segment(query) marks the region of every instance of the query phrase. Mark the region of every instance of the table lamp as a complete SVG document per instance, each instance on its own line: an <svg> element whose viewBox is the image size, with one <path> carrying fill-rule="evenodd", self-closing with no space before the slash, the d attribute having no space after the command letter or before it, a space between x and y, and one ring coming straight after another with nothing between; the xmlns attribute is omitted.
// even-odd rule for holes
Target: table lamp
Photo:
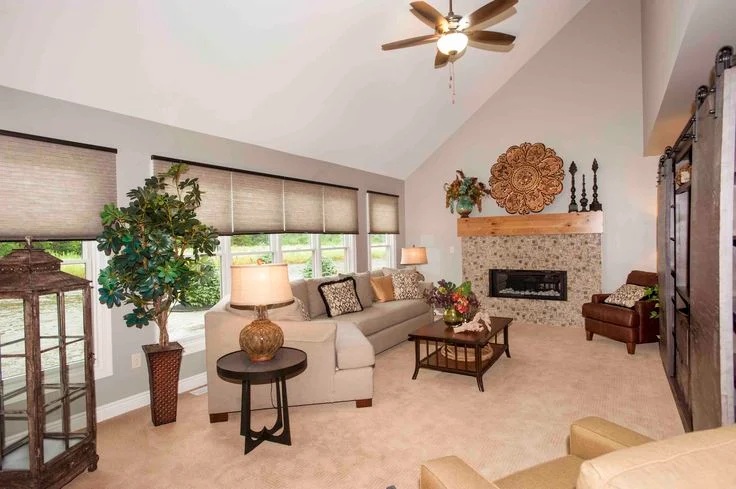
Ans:
<svg viewBox="0 0 736 489"><path fill-rule="evenodd" d="M426 249L426 247L417 247L413 245L411 247L403 248L401 250L401 256L400 265L423 265L428 263ZM424 275L417 271L421 280L424 281Z"/></svg>
<svg viewBox="0 0 736 489"><path fill-rule="evenodd" d="M240 333L239 341L241 348L248 356L252 362L259 362L271 360L284 341L283 333L280 327L269 320L267 316L267 308L291 304L294 300L288 277L288 266L284 262L279 264L231 265L231 307L237 309L254 310L256 314L256 319L242 329Z"/></svg>

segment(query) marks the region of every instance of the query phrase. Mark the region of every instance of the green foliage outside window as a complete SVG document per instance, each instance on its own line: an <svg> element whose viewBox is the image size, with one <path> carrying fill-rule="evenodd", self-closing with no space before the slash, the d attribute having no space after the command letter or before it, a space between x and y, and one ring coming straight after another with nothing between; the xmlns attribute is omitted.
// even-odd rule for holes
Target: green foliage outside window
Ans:
<svg viewBox="0 0 736 489"><path fill-rule="evenodd" d="M321 276L324 277L337 275L338 270L333 260L327 257L322 256L321 261ZM303 273L303 278L313 278L314 275L313 270L313 261L311 257L304 266Z"/></svg>

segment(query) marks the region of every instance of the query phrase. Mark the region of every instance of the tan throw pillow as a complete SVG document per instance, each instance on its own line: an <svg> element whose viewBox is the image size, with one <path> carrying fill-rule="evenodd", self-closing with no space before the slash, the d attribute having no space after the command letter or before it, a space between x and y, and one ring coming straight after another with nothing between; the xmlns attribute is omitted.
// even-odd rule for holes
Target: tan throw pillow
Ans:
<svg viewBox="0 0 736 489"><path fill-rule="evenodd" d="M617 290L604 300L604 303L622 306L629 308L633 308L636 302L642 299L646 294L646 288L642 286L630 284L625 284L617 289Z"/></svg>
<svg viewBox="0 0 736 489"><path fill-rule="evenodd" d="M364 309L371 306L374 299L372 288L370 282L370 276L369 272L361 272L363 273L338 274L339 279L350 277L355 278L357 295Z"/></svg>
<svg viewBox="0 0 736 489"><path fill-rule="evenodd" d="M328 317L334 317L349 313L362 311L363 309L357 295L355 278L348 277L343 279L320 284L318 288L319 292L323 299Z"/></svg>
<svg viewBox="0 0 736 489"><path fill-rule="evenodd" d="M395 300L394 296L393 283L391 276L383 276L381 277L371 277L370 282L374 297L377 302L387 302Z"/></svg>
<svg viewBox="0 0 736 489"><path fill-rule="evenodd" d="M412 270L402 271L392 273L390 276L393 286L395 300L421 299L423 296L423 290L419 287L420 277L418 273Z"/></svg>

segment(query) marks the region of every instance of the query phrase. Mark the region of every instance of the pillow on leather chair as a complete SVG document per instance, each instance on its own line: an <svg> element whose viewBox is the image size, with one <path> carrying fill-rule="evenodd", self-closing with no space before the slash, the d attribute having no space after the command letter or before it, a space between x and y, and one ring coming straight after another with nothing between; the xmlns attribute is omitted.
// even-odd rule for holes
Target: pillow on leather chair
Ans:
<svg viewBox="0 0 736 489"><path fill-rule="evenodd" d="M646 287L630 284L625 284L617 289L617 290L604 300L604 303L621 306L629 308L633 308L636 302L642 299L646 296Z"/></svg>

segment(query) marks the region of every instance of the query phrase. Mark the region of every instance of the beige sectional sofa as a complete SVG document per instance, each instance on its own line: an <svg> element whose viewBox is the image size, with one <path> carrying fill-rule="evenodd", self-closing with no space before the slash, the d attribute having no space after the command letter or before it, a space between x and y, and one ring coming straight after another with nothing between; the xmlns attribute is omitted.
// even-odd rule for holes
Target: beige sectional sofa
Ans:
<svg viewBox="0 0 736 489"><path fill-rule="evenodd" d="M373 394L373 369L375 354L405 341L409 332L430 321L432 317L431 308L421 299L406 300L382 303L373 302L362 311L331 318L327 317L324 304L318 290L318 285L333 278L298 280L291 283L293 295L302 301L311 321L290 321L274 320L284 331L284 346L298 348L307 352L308 366L304 372L287 380L289 404L294 405L347 401L355 401L358 407L371 406ZM228 412L240 412L241 385L222 380L216 373L216 361L221 356L239 349L239 332L251 320L250 313L229 308L229 297L225 297L205 315L205 332L208 387L208 409L211 422L226 421ZM272 407L271 387L267 384L253 386L251 397L253 409ZM363 289L363 302L367 302Z"/></svg>

